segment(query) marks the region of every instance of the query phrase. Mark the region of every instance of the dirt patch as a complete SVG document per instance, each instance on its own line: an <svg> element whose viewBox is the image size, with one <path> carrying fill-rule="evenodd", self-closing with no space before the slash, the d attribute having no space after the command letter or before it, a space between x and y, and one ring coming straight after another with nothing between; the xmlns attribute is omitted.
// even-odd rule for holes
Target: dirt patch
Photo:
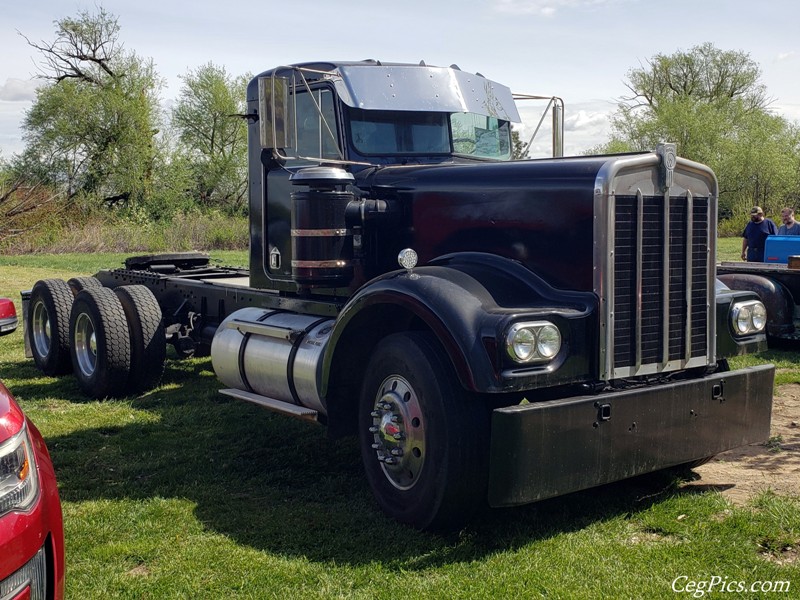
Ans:
<svg viewBox="0 0 800 600"><path fill-rule="evenodd" d="M755 444L732 450L719 455L707 464L694 470L701 478L685 485L694 487L716 489L736 504L743 504L759 492L769 489L779 494L800 496L800 384L792 384L779 387L774 398L770 440L765 444Z"/></svg>

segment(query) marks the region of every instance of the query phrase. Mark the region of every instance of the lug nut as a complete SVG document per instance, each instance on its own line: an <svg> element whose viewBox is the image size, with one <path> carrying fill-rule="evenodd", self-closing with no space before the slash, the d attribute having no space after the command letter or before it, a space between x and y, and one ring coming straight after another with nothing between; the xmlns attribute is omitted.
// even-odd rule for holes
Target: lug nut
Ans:
<svg viewBox="0 0 800 600"><path fill-rule="evenodd" d="M377 450L381 449L382 447L383 446L379 443L373 443L371 446L372 449Z"/></svg>
<svg viewBox="0 0 800 600"><path fill-rule="evenodd" d="M401 418L397 415L392 415L391 420L392 423L399 423L401 422Z"/></svg>
<svg viewBox="0 0 800 600"><path fill-rule="evenodd" d="M373 411L369 414L374 418L379 418L382 416L380 412L378 411Z"/></svg>
<svg viewBox="0 0 800 600"><path fill-rule="evenodd" d="M393 448L391 451L391 455L397 457L403 456L403 450L400 448Z"/></svg>
<svg viewBox="0 0 800 600"><path fill-rule="evenodd" d="M396 440L402 440L404 437L402 432L398 432L394 434L393 435L392 437Z"/></svg>
<svg viewBox="0 0 800 600"><path fill-rule="evenodd" d="M379 427L375 426L371 426L370 428L369 426L369 432L374 434L379 432Z"/></svg>
<svg viewBox="0 0 800 600"><path fill-rule="evenodd" d="M383 461L386 464L394 464L398 461L394 458L390 457L385 457Z"/></svg>

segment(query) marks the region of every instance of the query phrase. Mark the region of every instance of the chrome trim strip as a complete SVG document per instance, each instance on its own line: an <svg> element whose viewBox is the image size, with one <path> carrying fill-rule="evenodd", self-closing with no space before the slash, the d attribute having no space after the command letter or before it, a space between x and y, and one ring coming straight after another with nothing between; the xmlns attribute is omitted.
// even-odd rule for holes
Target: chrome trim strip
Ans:
<svg viewBox="0 0 800 600"><path fill-rule="evenodd" d="M710 364L716 362L716 295L716 259L718 196L717 180L714 175L714 188L708 197L707 216L707 238L708 242L706 259L707 269L707 314L711 324L706 328L708 337L707 345Z"/></svg>
<svg viewBox="0 0 800 600"><path fill-rule="evenodd" d="M686 255L685 270L687 274L685 296L686 309L685 336L685 343L684 356L687 361L691 358L692 340L692 328L693 296L692 298L693 287L692 283L693 277L693 204L693 196L691 191L687 189L686 204L686 229L687 233L686 246Z"/></svg>
<svg viewBox="0 0 800 600"><path fill-rule="evenodd" d="M660 370L663 370L669 362L670 322L670 269L671 265L670 248L670 236L671 232L670 221L670 188L666 188L663 192L662 220L663 224L662 259L662 357L660 363Z"/></svg>
<svg viewBox="0 0 800 600"><path fill-rule="evenodd" d="M340 237L352 234L352 231L347 229L337 228L339 229L291 229L291 237Z"/></svg>
<svg viewBox="0 0 800 600"><path fill-rule="evenodd" d="M617 191L614 186L615 179L624 172L647 168L658 165L660 160L653 152L634 156L611 157L598 171L595 181L594 200L594 271L593 290L599 299L600 335L599 362L601 379L606 380L615 378L613 359L614 337L614 288L615 272L614 259L615 237L615 198Z"/></svg>
<svg viewBox="0 0 800 600"><path fill-rule="evenodd" d="M307 268L311 269L320 268L340 268L350 266L350 261L344 260L330 260L316 261L292 260L291 263L292 268Z"/></svg>
<svg viewBox="0 0 800 600"><path fill-rule="evenodd" d="M635 367L638 371L642 364L642 323L643 301L643 251L644 229L644 198L641 189L637 188L636 192L637 212L636 220L637 218L635 269L636 294L635 305L636 314L632 316L632 322L635 328Z"/></svg>

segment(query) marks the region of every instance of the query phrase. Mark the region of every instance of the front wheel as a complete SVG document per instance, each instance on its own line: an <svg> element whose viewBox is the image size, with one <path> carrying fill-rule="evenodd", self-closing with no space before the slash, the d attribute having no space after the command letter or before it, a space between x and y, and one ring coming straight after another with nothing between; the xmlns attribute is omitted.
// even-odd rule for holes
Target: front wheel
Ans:
<svg viewBox="0 0 800 600"><path fill-rule="evenodd" d="M458 528L485 502L488 473L488 443L489 411L478 397L463 390L444 351L433 335L427 332L407 332L392 335L379 342L368 365L360 399L359 432L361 451L367 478L376 499L385 513L394 519L421 529L442 530Z"/></svg>

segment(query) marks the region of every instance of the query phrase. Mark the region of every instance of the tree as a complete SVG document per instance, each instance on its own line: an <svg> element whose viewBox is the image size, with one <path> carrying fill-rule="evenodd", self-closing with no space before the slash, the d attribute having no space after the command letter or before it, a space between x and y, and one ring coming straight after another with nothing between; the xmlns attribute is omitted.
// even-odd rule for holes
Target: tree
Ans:
<svg viewBox="0 0 800 600"><path fill-rule="evenodd" d="M762 70L744 51L720 51L709 42L695 47L687 52L679 51L669 56L657 54L643 67L629 70L627 87L634 95L622 99L630 108L645 105L657 111L662 104L673 102L682 98L690 98L711 104L737 99L741 101L746 110L763 110L769 107L770 101L767 96L765 86L759 82Z"/></svg>
<svg viewBox="0 0 800 600"><path fill-rule="evenodd" d="M177 132L183 150L192 169L197 196L203 205L221 207L232 212L242 212L247 206L247 122L240 116L246 112L246 87L251 75L234 77L228 74L225 68L208 63L182 77L183 84L179 98L172 112L172 123Z"/></svg>
<svg viewBox="0 0 800 600"><path fill-rule="evenodd" d="M657 54L643 66L629 71L627 86L632 95L621 98L612 122L612 138L601 150L652 150L660 140L677 142L679 155L711 166L719 180L721 214L725 216L742 215L753 205L761 205L776 211L798 192L798 159L800 151L796 126L769 112L770 100L760 78L760 68L745 52L722 51L707 43L669 56Z"/></svg>
<svg viewBox="0 0 800 600"><path fill-rule="evenodd" d="M46 186L23 177L15 166L0 159L0 244L18 236L25 234L43 221L42 211L44 207L51 208L58 199L58 195ZM51 216L53 211L49 210L47 216Z"/></svg>
<svg viewBox="0 0 800 600"><path fill-rule="evenodd" d="M159 129L159 94L161 83L151 62L125 51L119 40L120 29L117 18L100 8L96 14L81 11L76 18L64 18L56 22L56 36L53 42L27 42L41 54L40 75L47 83L38 89L36 98L23 123L26 146L23 157L28 169L46 175L52 183L63 187L71 199L79 194L113 204L146 200L152 185L154 159L157 152L156 135Z"/></svg>
<svg viewBox="0 0 800 600"><path fill-rule="evenodd" d="M519 130L513 128L511 132L512 144L512 160L521 160L529 157L524 149L526 145L521 139Z"/></svg>

